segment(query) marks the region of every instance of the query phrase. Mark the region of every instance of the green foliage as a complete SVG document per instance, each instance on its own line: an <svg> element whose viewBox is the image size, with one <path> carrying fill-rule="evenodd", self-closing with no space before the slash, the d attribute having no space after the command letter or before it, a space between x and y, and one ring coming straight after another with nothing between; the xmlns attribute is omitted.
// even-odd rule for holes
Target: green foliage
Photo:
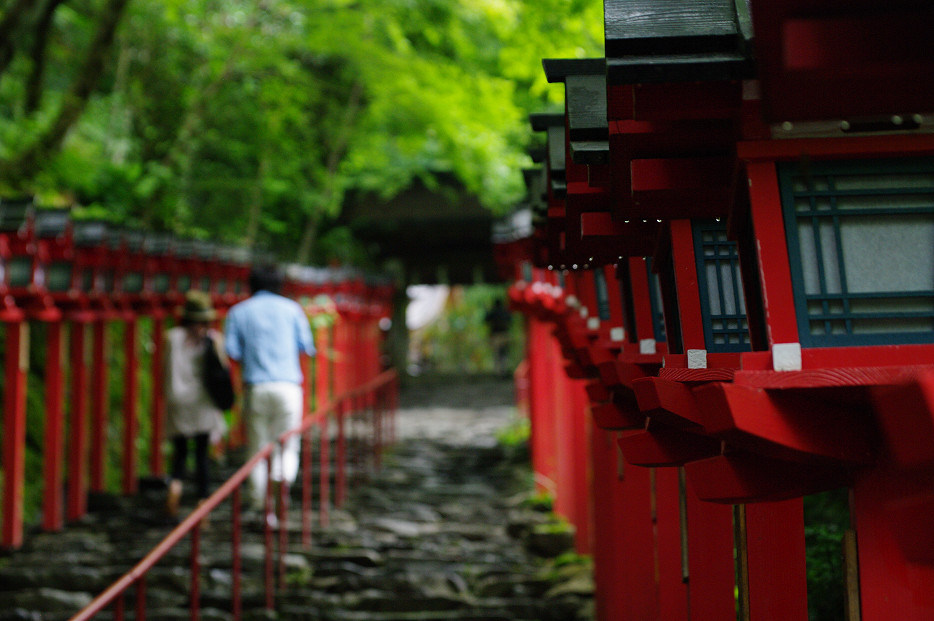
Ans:
<svg viewBox="0 0 934 621"><path fill-rule="evenodd" d="M41 519L44 479L46 412L45 374L47 367L47 338L48 324L34 321L30 323L29 353L29 370L27 375L26 416L26 444L23 510L24 524L37 524ZM122 322L111 322L107 328L106 362L108 381L105 436L106 448L104 463L105 489L113 493L121 492L123 477L123 434L125 426L124 390L126 385L124 340L125 326ZM151 450L152 426L152 368L153 336L151 320L141 319L138 326L139 359L136 378L138 383L136 452L139 476L147 473ZM70 426L73 403L70 390L71 374L69 352L63 350L63 404L65 420L65 459L69 450L68 439L74 436ZM91 372L90 347L86 346L85 368ZM0 373L0 398L5 390L4 375ZM86 343L91 343L91 328L87 326ZM5 329L0 337L0 350L5 342ZM75 329L75 324L69 324L71 329Z"/></svg>
<svg viewBox="0 0 934 621"><path fill-rule="evenodd" d="M516 417L508 425L497 431L496 436L497 441L503 446L513 448L526 444L530 439L531 425L529 419L524 417Z"/></svg>
<svg viewBox="0 0 934 621"><path fill-rule="evenodd" d="M593 559L588 555L582 555L575 552L565 552L556 557L552 560L553 567L557 569L562 567L573 566L578 566L591 567L593 563Z"/></svg>
<svg viewBox="0 0 934 621"><path fill-rule="evenodd" d="M526 464L530 461L529 442L531 431L531 424L528 418L520 416L515 416L508 425L497 431L496 438L508 462Z"/></svg>
<svg viewBox="0 0 934 621"><path fill-rule="evenodd" d="M546 512L552 512L554 505L554 497L547 492L541 491L530 496L523 501L523 506L539 511Z"/></svg>
<svg viewBox="0 0 934 621"><path fill-rule="evenodd" d="M493 353L490 346L488 326L484 322L485 315L496 299L505 299L505 288L500 285L475 285L453 288L443 315L435 322L424 329L422 333L412 337L428 357L431 369L445 373L485 373L494 371ZM510 345L507 367L513 370L524 355L524 335L521 322L517 318L512 322L510 334Z"/></svg>
<svg viewBox="0 0 934 621"><path fill-rule="evenodd" d="M491 210L506 210L524 193L520 170L530 164L525 151L530 140L527 113L560 104L564 89L546 83L540 58L602 56L602 7L600 3L560 0L289 0L146 0L128 4L99 78L61 147L42 158L35 172L16 176L8 166L50 126L105 14L103 0L59 5L49 32L41 104L36 112L26 109L26 85L36 65L27 51L36 34L29 26L14 32L14 62L0 73L0 193L30 191L47 203L79 206L78 215L102 216L120 223L273 248L290 260L309 243L317 242L315 261L364 261L367 252L347 239L346 229L318 239L336 219L346 192L367 190L390 197L418 178L431 185L437 173L452 173Z"/></svg>
<svg viewBox="0 0 934 621"><path fill-rule="evenodd" d="M845 531L849 528L848 492L845 488L805 497L805 538L806 544L809 617L810 621L843 621L845 616L844 601L844 573L842 551L842 542Z"/></svg>

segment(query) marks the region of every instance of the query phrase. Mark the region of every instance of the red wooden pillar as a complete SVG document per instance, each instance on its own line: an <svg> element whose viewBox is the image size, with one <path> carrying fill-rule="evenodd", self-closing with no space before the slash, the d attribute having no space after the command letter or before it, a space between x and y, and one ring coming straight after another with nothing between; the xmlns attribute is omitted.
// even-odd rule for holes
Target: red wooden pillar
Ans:
<svg viewBox="0 0 934 621"><path fill-rule="evenodd" d="M335 505L338 509L343 507L346 495L346 487L347 475L346 470L348 466L347 452L346 423L349 401L343 400L338 404L335 412L336 416L337 429L336 452L335 460L337 469L335 483ZM356 473L359 473L360 464L355 464L358 469ZM350 412L354 410L351 407Z"/></svg>
<svg viewBox="0 0 934 621"><path fill-rule="evenodd" d="M346 349L345 329L346 319L343 314L337 314L335 322L333 326L333 342L332 346L334 358L333 370L334 374L333 380L334 396L340 395L344 392L346 385L345 381L346 359L347 354Z"/></svg>
<svg viewBox="0 0 934 621"><path fill-rule="evenodd" d="M592 437L594 540L593 553L595 568L597 621L658 620L658 591L656 583L656 567L653 505L651 501L651 470L624 464L616 442L617 432L606 431L595 427L591 427Z"/></svg>
<svg viewBox="0 0 934 621"><path fill-rule="evenodd" d="M317 330L315 341L316 354L315 359L315 409L320 412L331 400L330 388L332 383L333 359L330 350L331 346L330 339L330 327L325 325Z"/></svg>
<svg viewBox="0 0 934 621"><path fill-rule="evenodd" d="M571 461L571 471L572 517L576 530L576 551L581 554L590 554L592 550L592 510L590 493L591 467L591 460L589 452L589 428L592 422L589 406L589 399L585 389L586 384L585 380L572 380L568 416L570 427L571 451L569 457Z"/></svg>
<svg viewBox="0 0 934 621"><path fill-rule="evenodd" d="M594 569L596 620L601 621L609 621L615 619L625 619L622 613L622 595L626 590L618 587L623 584L620 571L623 565L619 543L620 530L617 524L620 516L614 511L615 497L618 491L617 478L618 450L612 433L594 428L591 434L591 455L593 462L592 494L594 501L594 539L596 543L593 553Z"/></svg>
<svg viewBox="0 0 934 621"><path fill-rule="evenodd" d="M90 462L90 487L92 491L103 492L105 475L104 471L107 422L108 398L107 388L108 378L108 368L106 360L106 338L107 322L103 319L98 319L93 324L92 366L91 389Z"/></svg>
<svg viewBox="0 0 934 621"><path fill-rule="evenodd" d="M552 417L555 384L551 377L554 353L554 345L550 325L535 316L528 319L528 334L527 343L530 372L530 389L529 393L531 420L530 448L536 487L539 492L545 491L551 494L555 494L556 466L556 457L554 453L555 433Z"/></svg>
<svg viewBox="0 0 934 621"><path fill-rule="evenodd" d="M852 495L853 519L857 539L858 551L859 596L861 621L881 621L891 619L910 621L925 621L934 618L934 564L908 561L896 538L891 515L893 509L898 510L898 519L906 529L923 531L930 529L930 514L926 505L912 509L910 504L905 505L903 494L919 485L930 487L930 478L922 475L914 482L905 473L885 465L880 465L861 474L854 483Z"/></svg>
<svg viewBox="0 0 934 621"><path fill-rule="evenodd" d="M750 621L765 621L773 619L808 621L803 500L799 498L787 501L746 504L743 510L745 521L746 582L748 593Z"/></svg>
<svg viewBox="0 0 934 621"><path fill-rule="evenodd" d="M628 620L657 619L659 613L658 590L656 582L656 555L655 518L652 500L653 488L653 470L625 464L621 458L614 471L618 479L613 497L613 510L618 519L620 556L617 562L621 562L620 581L617 586L626 585L621 600L623 615L618 618Z"/></svg>
<svg viewBox="0 0 934 621"><path fill-rule="evenodd" d="M236 401L232 410L230 433L228 439L229 446L243 446L247 435L246 428L246 423L243 413L243 405L242 399ZM240 394L243 394L242 371L241 365L235 361L231 361L231 374L232 382L235 388Z"/></svg>
<svg viewBox="0 0 934 621"><path fill-rule="evenodd" d="M794 343L799 339L789 261L776 168L774 162L747 162L746 167L748 179L752 220L756 231L756 240L759 256L761 296L763 301L769 345L777 343Z"/></svg>
<svg viewBox="0 0 934 621"><path fill-rule="evenodd" d="M44 480L43 503L43 528L48 531L58 531L63 527L64 517L62 497L63 482L64 442L63 371L62 357L63 347L63 323L59 321L47 322L46 338L47 350L45 380L45 437L43 457Z"/></svg>
<svg viewBox="0 0 934 621"><path fill-rule="evenodd" d="M4 321L6 336L4 407L3 418L3 461L4 473L2 537L0 543L4 548L14 548L22 545L23 527L23 499L25 464L26 416L26 374L28 370L28 348L29 324L21 320Z"/></svg>
<svg viewBox="0 0 934 621"><path fill-rule="evenodd" d="M122 491L126 494L131 494L135 492L137 487L137 460L136 439L138 432L137 407L138 383L138 319L134 316L126 319L124 338L124 382L123 414L124 418L123 441L123 457L122 461L123 473Z"/></svg>
<svg viewBox="0 0 934 621"><path fill-rule="evenodd" d="M685 495L687 537L688 599L691 621L716 621L733 618L735 614L735 567L733 553L733 540L732 506L701 502L689 487Z"/></svg>
<svg viewBox="0 0 934 621"><path fill-rule="evenodd" d="M691 490L686 489L682 502L687 538L688 599L691 621L711 621L735 615L735 577L732 506L701 502ZM694 250L691 220L674 220L670 223L672 255L677 290L683 347L685 353L692 349L706 349Z"/></svg>
<svg viewBox="0 0 934 621"><path fill-rule="evenodd" d="M73 319L71 323L70 336L71 405L69 425L70 439L69 466L69 480L67 506L67 519L75 520L86 514L87 504L87 457L88 435L87 412L87 367L85 363L86 345L86 322Z"/></svg>
<svg viewBox="0 0 934 621"><path fill-rule="evenodd" d="M660 619L666 621L686 621L690 618L689 613L688 582L688 571L684 549L687 538L686 516L682 510L682 477L681 468L654 468L654 486L652 500L655 507L656 533L656 561L658 570L657 592Z"/></svg>
<svg viewBox="0 0 934 621"><path fill-rule="evenodd" d="M153 317L152 329L153 348L151 376L152 374L152 404L151 411L152 421L150 459L150 474L157 476L164 474L164 461L162 447L165 433L164 428L165 417L164 378L163 352L164 348L165 318L163 312L156 312Z"/></svg>
<svg viewBox="0 0 934 621"><path fill-rule="evenodd" d="M303 397L302 416L303 419L311 413L312 386L314 381L312 373L312 358L308 356L302 356L300 360L301 368L303 377L302 382Z"/></svg>
<svg viewBox="0 0 934 621"><path fill-rule="evenodd" d="M330 447L329 416L325 415L321 419L319 433L319 523L322 528L327 527L329 520L330 482Z"/></svg>
<svg viewBox="0 0 934 621"><path fill-rule="evenodd" d="M673 220L671 224L671 241L676 285L678 295L677 300L679 311L683 345L685 353L690 349L706 349L698 285L697 269L695 260L692 225L690 220Z"/></svg>
<svg viewBox="0 0 934 621"><path fill-rule="evenodd" d="M573 485L573 452L574 444L572 384L565 371L565 363L560 346L555 338L550 338L550 381L553 387L553 394L548 422L553 434L553 443L550 449L555 461L555 498L554 511L572 522L574 518Z"/></svg>

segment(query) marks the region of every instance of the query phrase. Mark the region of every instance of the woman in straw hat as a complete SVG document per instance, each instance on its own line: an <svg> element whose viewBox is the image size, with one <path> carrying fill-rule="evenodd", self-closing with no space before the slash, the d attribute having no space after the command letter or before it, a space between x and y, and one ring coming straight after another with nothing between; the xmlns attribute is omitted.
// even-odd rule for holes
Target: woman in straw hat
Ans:
<svg viewBox="0 0 934 621"><path fill-rule="evenodd" d="M167 433L173 444L173 454L167 506L170 515L177 515L182 493L182 479L186 476L189 441L194 440L196 496L199 500L208 496L209 443L218 441L227 429L222 413L213 403L205 388L203 380L203 360L206 349L210 344L220 353L221 359L226 365L226 358L223 354L222 335L209 327L216 316L209 294L201 291L192 290L187 292L178 325L167 331L166 335L164 384L167 410Z"/></svg>

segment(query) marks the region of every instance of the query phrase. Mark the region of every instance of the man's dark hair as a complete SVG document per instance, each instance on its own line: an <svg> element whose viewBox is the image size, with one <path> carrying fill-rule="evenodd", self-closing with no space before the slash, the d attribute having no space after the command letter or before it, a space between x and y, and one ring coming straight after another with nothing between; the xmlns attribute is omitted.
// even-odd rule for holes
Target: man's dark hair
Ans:
<svg viewBox="0 0 934 621"><path fill-rule="evenodd" d="M273 293L280 293L283 283L283 276L280 270L274 265L257 265L252 268L249 278L249 285L252 293L256 293L260 291L267 291Z"/></svg>

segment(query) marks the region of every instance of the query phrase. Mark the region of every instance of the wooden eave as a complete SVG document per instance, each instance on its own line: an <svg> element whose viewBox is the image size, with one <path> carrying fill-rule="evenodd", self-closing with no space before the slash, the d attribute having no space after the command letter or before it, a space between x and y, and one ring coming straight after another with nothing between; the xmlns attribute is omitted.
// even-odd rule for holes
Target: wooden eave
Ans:
<svg viewBox="0 0 934 621"><path fill-rule="evenodd" d="M756 52L759 78L762 86L762 113L767 122L839 120L867 117L885 121L895 114L906 117L934 110L934 82L926 78L934 73L934 8L926 0L892 0L882 3L875 0L828 0L817 3L807 0L750 0L751 12L756 34Z"/></svg>
<svg viewBox="0 0 934 621"><path fill-rule="evenodd" d="M607 0L604 4L607 83L618 84L739 80L754 77L755 69L751 54L751 21L745 9L745 0L712 0L701 2L690 0Z"/></svg>

